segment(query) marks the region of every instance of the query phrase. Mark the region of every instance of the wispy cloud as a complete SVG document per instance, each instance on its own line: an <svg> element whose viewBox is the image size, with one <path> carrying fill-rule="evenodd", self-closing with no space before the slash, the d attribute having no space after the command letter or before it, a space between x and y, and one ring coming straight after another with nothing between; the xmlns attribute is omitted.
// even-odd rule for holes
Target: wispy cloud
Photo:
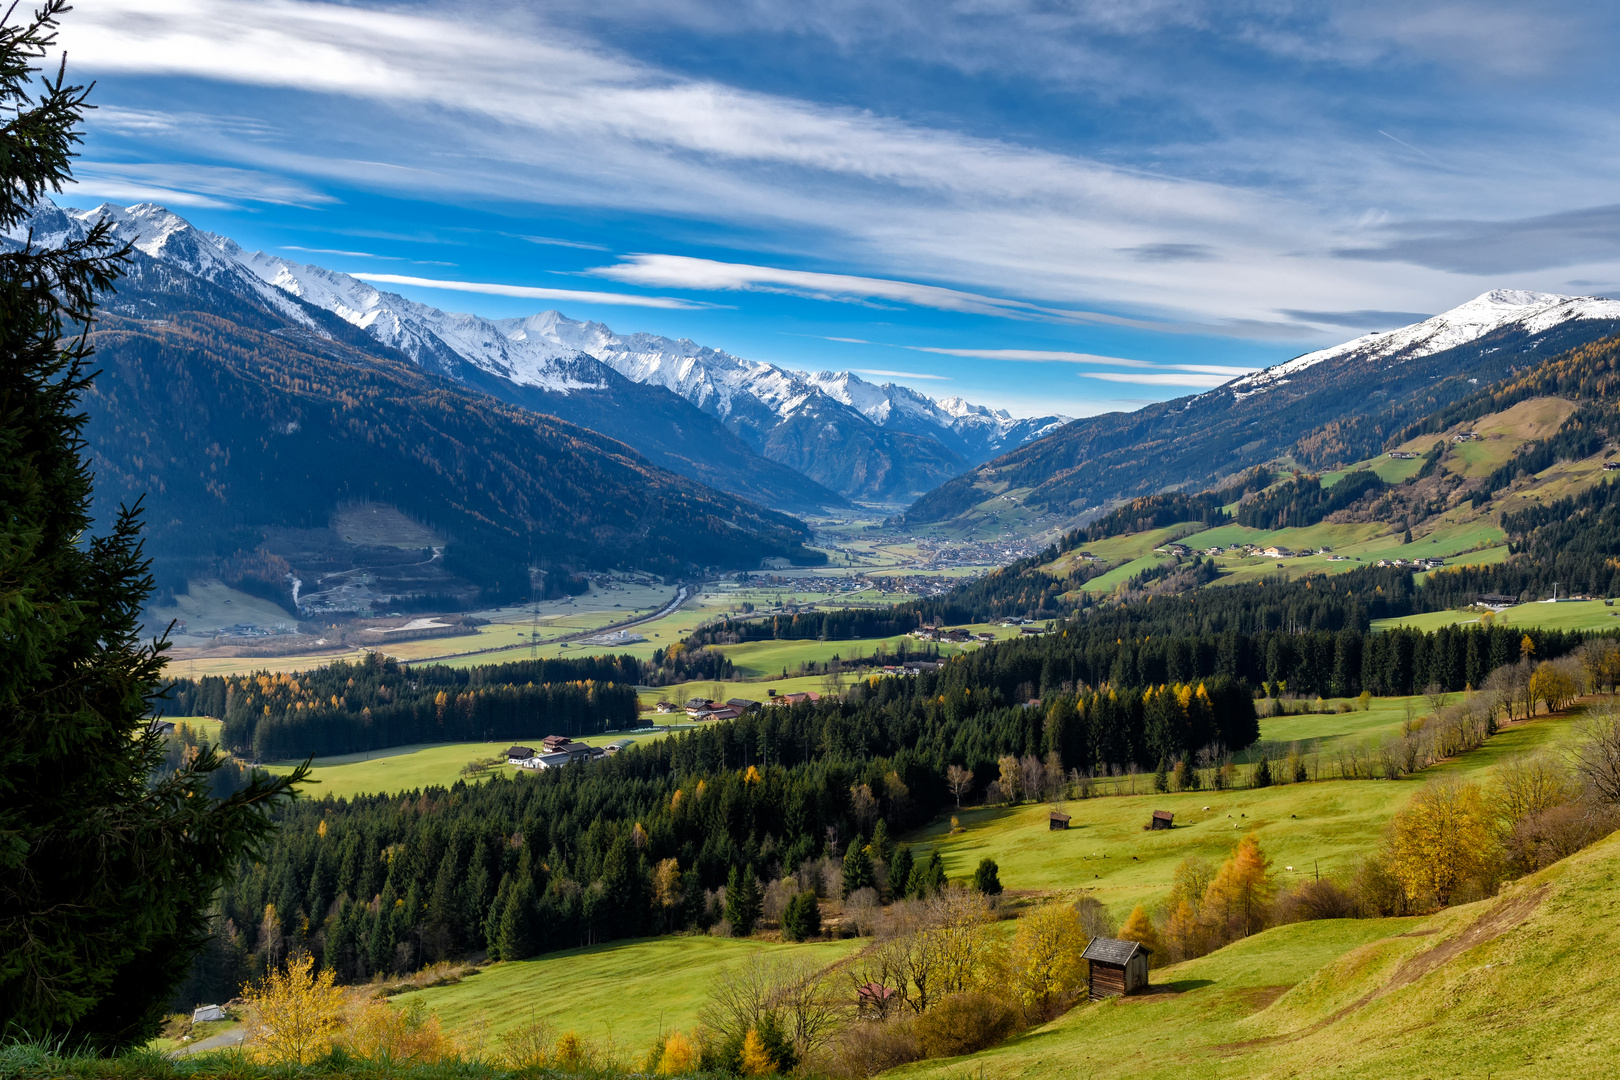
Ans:
<svg viewBox="0 0 1620 1080"><path fill-rule="evenodd" d="M223 205L232 201L240 201L307 206L336 203L338 199L296 180L262 171L194 163L117 163L88 160L75 164L74 179L79 190L98 193L132 190L165 191L171 200L187 205ZM207 203L196 201L203 199L214 200Z"/></svg>
<svg viewBox="0 0 1620 1080"><path fill-rule="evenodd" d="M714 305L679 298L590 291L554 289L496 283L443 280L391 274L353 273L353 277L376 284L402 285L451 291L541 300L663 309L692 310L713 308Z"/></svg>
<svg viewBox="0 0 1620 1080"><path fill-rule="evenodd" d="M949 377L941 375L894 370L880 369L854 368L855 373L886 377L932 380L951 381Z"/></svg>
<svg viewBox="0 0 1620 1080"><path fill-rule="evenodd" d="M915 351L956 356L1020 362L1054 362L1102 366L1116 366L1140 369L1182 371L1220 377L1224 380L1250 373L1257 369L1224 365L1188 364L1168 362L1154 362L1138 359L1057 350L996 350L906 346ZM1165 385L1202 385L1197 383L1185 382ZM1113 381L1125 381L1123 377Z"/></svg>
<svg viewBox="0 0 1620 1080"><path fill-rule="evenodd" d="M283 245L282 250L313 254L321 254L395 261L405 261L403 257L378 255L373 253L338 249L305 247L296 245Z"/></svg>
<svg viewBox="0 0 1620 1080"><path fill-rule="evenodd" d="M1152 386L1211 388L1221 385L1236 376L1198 374L1086 372L1079 377L1108 382Z"/></svg>
<svg viewBox="0 0 1620 1080"><path fill-rule="evenodd" d="M948 311L1026 319L1122 325L1153 325L1104 313L1063 309L921 283L854 275L804 271L665 254L632 254L620 263L587 271L592 275L644 286L709 291L752 291L777 293L844 302L884 301Z"/></svg>
<svg viewBox="0 0 1620 1080"><path fill-rule="evenodd" d="M1620 265L1614 245L1567 228L1551 239L1368 230L1364 214L1438 222L1463 204L1480 217L1552 214L1612 197L1613 106L1539 91L1521 101L1499 91L1476 108L1464 90L1427 118L1450 143L1422 134L1450 171L1412 160L1353 110L1418 107L1407 92L1357 105L1371 85L1337 82L1345 69L1373 71L1394 56L1407 74L1437 58L1452 70L1511 78L1555 70L1571 47L1607 54L1605 40L1583 44L1581 7L1551 15L1492 0L1458 0L1423 11L1381 0L1370 17L1293 4L1223 5L1210 0L1040 4L929 3L673 4L480 6L474 19L422 5L372 6L292 0L99 0L73 13L62 40L87 73L225 83L223 112L258 93L261 131L128 108L112 122L131 138L168 139L217 159L412 197L590 208L723 225L726 242L748 236L786 262L807 255L870 280L941 282L1000 317L1092 322L1154 330L1321 342L1320 326L1275 323L1275 310L1442 308L1500 283L1482 277L1588 258ZM914 58L917 67L1086 87L1101 127L1121 99L1133 134L1110 145L1063 130L1044 141L1038 116L1000 127L975 117L951 127L948 105L884 97L876 108L836 85L818 101L687 74L674 45L659 59L644 24L687 21L701 33L813 38L843 56ZM1214 46L1202 59L1313 64L1312 80L1220 84L1165 69L1191 39ZM930 305L923 300L768 281L719 288L772 288L853 303ZM163 201L205 206L254 198L123 176L119 183L181 192ZM596 30L615 21L628 28L620 51ZM1506 118L1491 103L1513 105L1517 132L1495 139Z"/></svg>
<svg viewBox="0 0 1620 1080"><path fill-rule="evenodd" d="M596 251L607 251L612 250L604 245L542 236L517 234L520 239L533 244Z"/></svg>

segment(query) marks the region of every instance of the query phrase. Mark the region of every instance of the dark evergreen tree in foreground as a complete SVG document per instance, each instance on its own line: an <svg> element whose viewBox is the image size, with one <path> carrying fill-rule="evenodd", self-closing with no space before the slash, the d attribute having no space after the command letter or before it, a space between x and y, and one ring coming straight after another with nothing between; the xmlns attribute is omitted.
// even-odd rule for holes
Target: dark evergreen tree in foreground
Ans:
<svg viewBox="0 0 1620 1080"><path fill-rule="evenodd" d="M111 1049L148 1040L209 932L209 908L220 883L269 827L266 811L302 777L259 778L223 801L210 795L209 779L222 760L207 747L191 753L179 769L162 774L163 740L150 729L151 701L161 678L164 644L139 642L139 613L152 584L141 550L138 508L123 508L105 536L90 536L92 476L84 456L82 398L88 386L86 334L100 293L110 289L126 255L100 225L83 240L56 249L35 248L31 239L0 252L0 1034ZM36 63L51 49L64 0L49 0L28 21L0 21L0 229L15 229L38 201L67 182L88 88L68 85L61 70L35 90Z"/></svg>

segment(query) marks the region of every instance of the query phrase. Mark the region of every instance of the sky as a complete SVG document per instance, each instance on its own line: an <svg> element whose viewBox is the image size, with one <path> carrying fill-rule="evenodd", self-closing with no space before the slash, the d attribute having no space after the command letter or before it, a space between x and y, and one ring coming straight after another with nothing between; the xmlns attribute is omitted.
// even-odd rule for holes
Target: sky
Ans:
<svg viewBox="0 0 1620 1080"><path fill-rule="evenodd" d="M80 0L60 31L72 80L97 82L69 204L157 202L248 247L341 270L441 308L505 317L551 308L625 332L652 331L805 371L844 370L1026 415L1087 415L1195 393L1249 369L1445 310L1493 288L1620 296L1619 6L1547 2L1297 3L1286 0L556 0L546 3L325 3L294 0Z"/></svg>

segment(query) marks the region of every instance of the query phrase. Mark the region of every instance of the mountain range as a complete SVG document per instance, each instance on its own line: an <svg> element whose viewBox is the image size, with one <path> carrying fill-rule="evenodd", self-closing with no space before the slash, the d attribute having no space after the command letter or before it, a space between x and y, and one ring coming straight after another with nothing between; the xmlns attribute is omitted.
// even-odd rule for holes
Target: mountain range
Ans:
<svg viewBox="0 0 1620 1080"><path fill-rule="evenodd" d="M1062 425L1065 416L1022 419L956 398L939 401L897 384L874 385L849 372L804 374L682 340L641 333L620 336L602 323L575 321L553 310L511 320L448 312L379 289L355 277L242 247L153 204L68 211L43 204L31 225L41 239L81 232L98 218L113 221L116 235L150 257L310 325L310 307L336 316L425 369L467 383L510 403L562 418L628 443L661 466L762 503L798 512L849 506L848 499L904 503L970 467Z"/></svg>
<svg viewBox="0 0 1620 1080"><path fill-rule="evenodd" d="M197 577L214 577L297 610L299 590L341 598L333 610L463 609L576 589L579 570L631 568L678 576L714 567L758 568L764 560L823 563L803 522L664 468L612 437L499 398L383 344L351 322L271 287L253 288L232 268L194 262L206 275L136 249L91 331L97 375L85 399L87 451L96 476L94 517L106 523L119 505L145 500L145 546L161 598L182 591ZM35 244L52 244L82 223L65 215L41 214L33 234ZM363 532L339 526L359 508L390 526ZM813 487L797 474L743 449L742 469L758 464ZM629 392L685 403L662 389L636 385L608 371ZM580 380L560 365L556 381ZM0 242L13 250L24 238L12 235Z"/></svg>
<svg viewBox="0 0 1620 1080"><path fill-rule="evenodd" d="M1490 383L1578 345L1620 332L1620 301L1498 289L1424 321L1392 331L1368 335L1240 377L1204 393L1154 404L1130 413L1111 413L1075 420L951 480L916 501L903 515L911 525L940 522L967 515L989 500L1012 501L1069 518L1084 517L1117 500L1169 490L1204 490L1246 469L1281 458L1310 469L1322 469L1371 457L1404 428Z"/></svg>

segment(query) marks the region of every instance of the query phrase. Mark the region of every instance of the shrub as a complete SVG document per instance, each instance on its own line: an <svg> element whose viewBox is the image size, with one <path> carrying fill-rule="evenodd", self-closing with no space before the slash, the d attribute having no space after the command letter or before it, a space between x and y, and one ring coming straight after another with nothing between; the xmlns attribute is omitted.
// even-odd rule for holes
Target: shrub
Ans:
<svg viewBox="0 0 1620 1080"><path fill-rule="evenodd" d="M1360 903L1354 893L1330 879L1305 880L1279 894L1273 904L1273 921L1278 924L1325 919L1352 918L1360 914Z"/></svg>
<svg viewBox="0 0 1620 1080"><path fill-rule="evenodd" d="M811 1075L825 1075L845 1080L862 1080L924 1057L916 1031L916 1018L910 1015L898 1015L885 1021L852 1023L841 1029L828 1044L807 1063Z"/></svg>
<svg viewBox="0 0 1620 1080"><path fill-rule="evenodd" d="M1007 1003L986 993L970 991L945 996L916 1020L917 1039L923 1054L929 1057L947 1057L976 1052L1001 1042L1016 1029L1016 1014Z"/></svg>
<svg viewBox="0 0 1620 1080"><path fill-rule="evenodd" d="M314 957L308 954L290 962L284 970L271 972L264 982L245 993L245 1045L250 1055L262 1061L302 1065L326 1054L341 1026L346 1005L345 992L334 985L336 975L330 968L317 975L313 973Z"/></svg>

